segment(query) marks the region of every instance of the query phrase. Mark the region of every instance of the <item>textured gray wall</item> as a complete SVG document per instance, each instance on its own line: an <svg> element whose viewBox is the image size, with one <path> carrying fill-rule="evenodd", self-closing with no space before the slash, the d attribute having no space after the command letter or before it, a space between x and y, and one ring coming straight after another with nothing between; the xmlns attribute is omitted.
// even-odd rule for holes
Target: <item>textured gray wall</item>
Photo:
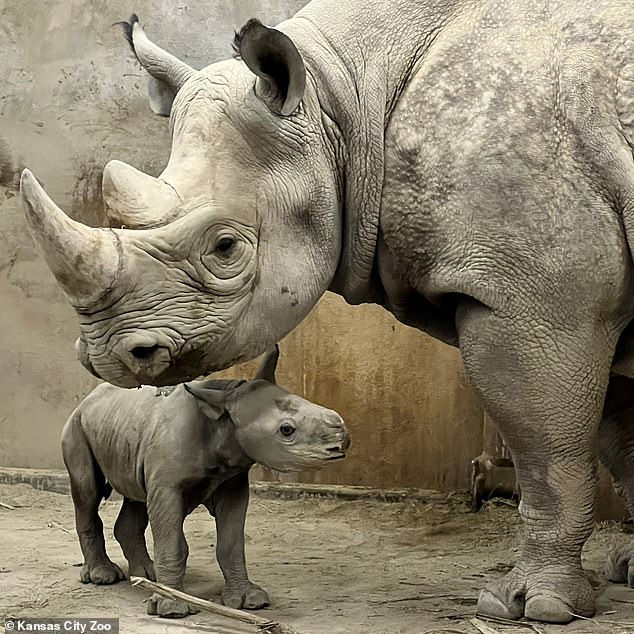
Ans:
<svg viewBox="0 0 634 634"><path fill-rule="evenodd" d="M297 0L179 2L154 0L133 3L126 0L4 0L0 4L0 57L3 69L0 82L0 377L0 466L60 467L59 434L67 415L96 382L75 360L72 344L77 336L76 318L31 243L24 224L17 188L19 169L28 165L57 203L75 218L97 226L104 220L100 195L101 171L109 159L121 159L156 176L168 157L167 120L152 116L146 101L146 78L112 21L125 19L136 9L150 37L197 68L229 55L232 32L253 15L272 25L293 14L304 2ZM350 307L330 295L284 343L280 374L283 384L342 412L352 428L353 445L349 460L323 472L301 476L304 480L385 486L414 486L448 488L467 485L469 459L481 452L482 413L463 377L457 353L398 323L378 307Z"/></svg>

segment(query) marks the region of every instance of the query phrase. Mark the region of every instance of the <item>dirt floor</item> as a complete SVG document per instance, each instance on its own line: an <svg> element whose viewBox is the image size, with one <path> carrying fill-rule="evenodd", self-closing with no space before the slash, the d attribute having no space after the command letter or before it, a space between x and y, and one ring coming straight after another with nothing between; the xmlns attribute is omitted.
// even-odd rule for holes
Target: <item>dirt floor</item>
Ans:
<svg viewBox="0 0 634 634"><path fill-rule="evenodd" d="M253 498L247 525L247 556L252 579L266 587L274 605L260 614L289 625L302 634L479 633L472 622L478 590L488 580L504 573L513 562L519 542L520 529L516 510L503 504L488 504L480 513L472 514L460 503L411 504L307 499L296 501ZM67 495L38 491L27 485L0 485L0 503L15 508L0 507L0 616L120 617L121 634L183 634L191 632L244 633L257 631L252 627L202 612L177 622L145 616L146 590L131 587L127 581L108 587L83 586L79 581L80 550L74 531L72 502ZM567 626L484 624L493 633L634 633L634 590L605 583L601 573L607 546L628 537L616 523L598 526L586 549L584 563L599 592L599 609L594 621L576 621ZM217 601L221 588L221 576L214 558L215 524L205 511L197 510L185 522L190 551L186 592ZM110 557L124 568L125 560L111 532L120 502L106 501L102 508Z"/></svg>

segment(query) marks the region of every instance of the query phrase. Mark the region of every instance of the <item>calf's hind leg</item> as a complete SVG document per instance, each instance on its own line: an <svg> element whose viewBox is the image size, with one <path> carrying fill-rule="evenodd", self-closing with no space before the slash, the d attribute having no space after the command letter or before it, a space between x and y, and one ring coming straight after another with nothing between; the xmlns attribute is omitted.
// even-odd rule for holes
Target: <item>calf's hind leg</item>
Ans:
<svg viewBox="0 0 634 634"><path fill-rule="evenodd" d="M62 438L62 448L63 458L69 474L71 493L75 509L76 528L85 562L80 573L82 583L111 584L126 578L121 569L109 559L106 553L102 522L98 514L98 508L105 491L105 479L94 459L81 427L80 414L76 412L65 426Z"/></svg>
<svg viewBox="0 0 634 634"><path fill-rule="evenodd" d="M114 534L121 547L129 565L129 577L135 576L142 577L155 581L156 579L154 565L148 553L145 537L145 531L148 524L147 508L145 503L124 498L123 503L114 527Z"/></svg>
<svg viewBox="0 0 634 634"><path fill-rule="evenodd" d="M595 596L581 566L581 549L593 528L593 506L596 483L596 439L618 330L584 316L543 315L538 306L531 306L526 319L518 309L511 317L500 316L479 304L460 308L457 317L461 349L466 369L486 408L496 421L512 452L522 492L522 499L519 510L527 529L523 551L511 572L481 592L477 610L483 614L507 618L525 617L548 622L569 622L574 615L591 616L594 612Z"/></svg>

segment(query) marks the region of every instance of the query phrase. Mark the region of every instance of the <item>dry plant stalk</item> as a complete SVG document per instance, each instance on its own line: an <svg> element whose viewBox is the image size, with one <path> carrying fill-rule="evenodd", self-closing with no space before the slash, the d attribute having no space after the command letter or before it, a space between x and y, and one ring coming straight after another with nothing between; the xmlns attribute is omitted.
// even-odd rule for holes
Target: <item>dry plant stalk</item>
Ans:
<svg viewBox="0 0 634 634"><path fill-rule="evenodd" d="M174 599L179 599L202 610L223 616L227 618L237 620L257 626L259 631L271 634L300 634L288 626L248 612L231 608L190 595L156 582L140 577L134 576L130 578L132 585L142 587L153 591L163 596Z"/></svg>

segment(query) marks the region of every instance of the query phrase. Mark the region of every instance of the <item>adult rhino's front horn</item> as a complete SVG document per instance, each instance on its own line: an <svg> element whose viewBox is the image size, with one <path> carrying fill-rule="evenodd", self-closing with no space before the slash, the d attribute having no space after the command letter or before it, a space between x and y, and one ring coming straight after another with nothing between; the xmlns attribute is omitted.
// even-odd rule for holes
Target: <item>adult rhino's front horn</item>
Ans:
<svg viewBox="0 0 634 634"><path fill-rule="evenodd" d="M28 225L33 236L42 249L46 262L71 303L77 308L93 306L108 293L116 279L121 257L119 252L117 236L111 230L90 228L69 218L50 198L29 170L24 169L20 184L20 189Z"/></svg>

